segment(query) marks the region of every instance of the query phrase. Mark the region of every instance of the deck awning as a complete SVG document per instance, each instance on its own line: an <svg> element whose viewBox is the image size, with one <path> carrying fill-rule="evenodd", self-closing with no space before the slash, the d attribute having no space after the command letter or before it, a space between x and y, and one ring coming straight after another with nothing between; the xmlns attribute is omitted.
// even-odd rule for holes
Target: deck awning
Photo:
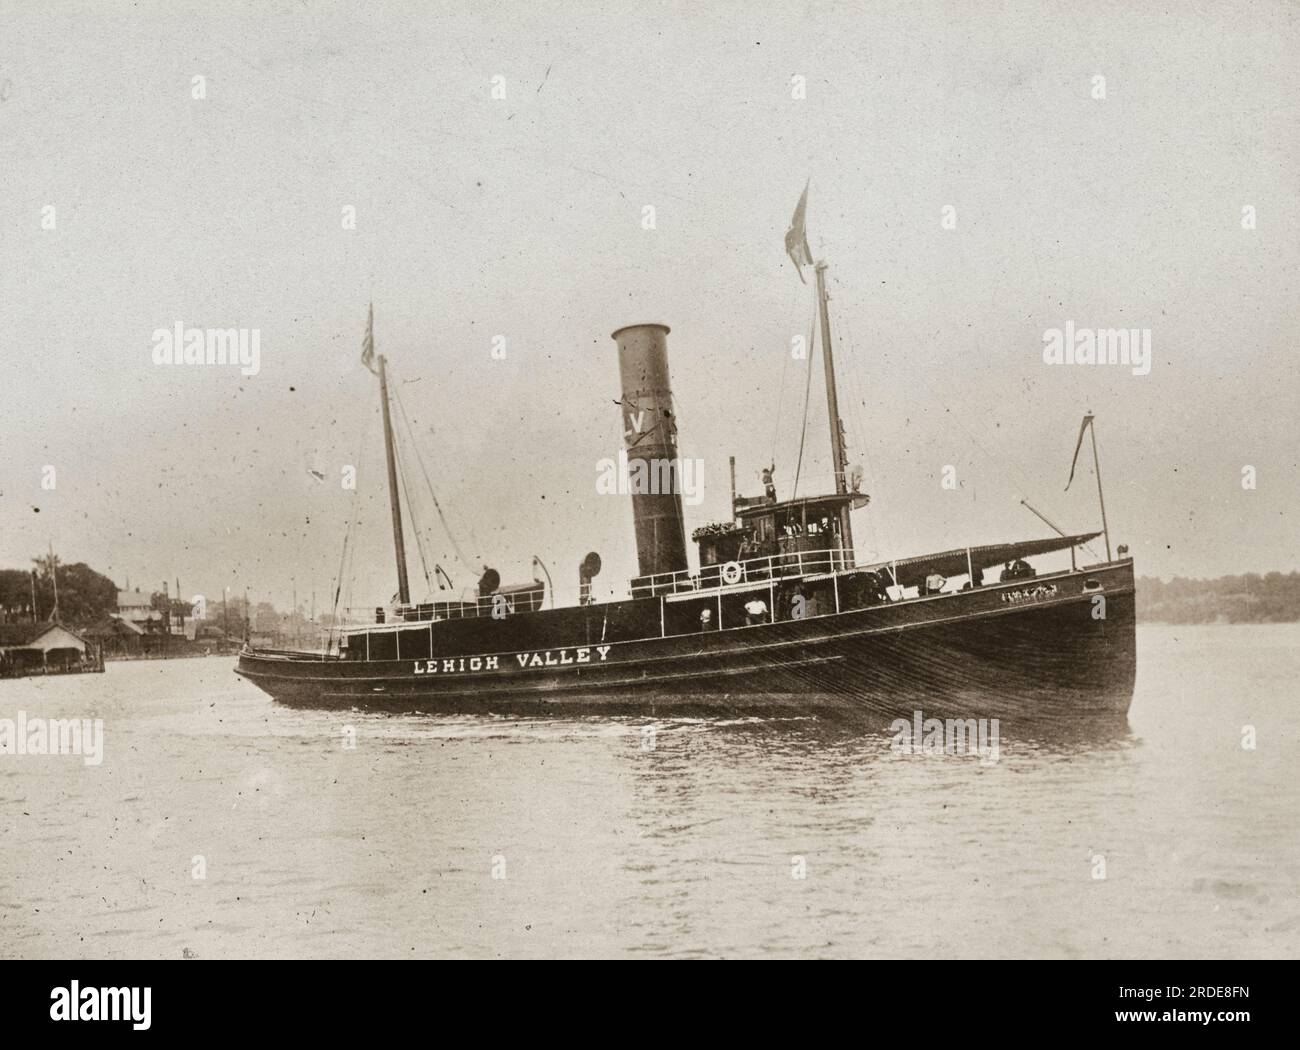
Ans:
<svg viewBox="0 0 1300 1050"><path fill-rule="evenodd" d="M1015 560L1070 549L1087 543L1099 536L1100 532L1091 533L957 549L933 554L900 559L895 562L881 562L866 567L887 577L886 582L893 582L893 572L897 573L897 584L906 587L920 585L930 575L936 573L945 577L965 575L968 571L968 551L970 566L982 570Z"/></svg>

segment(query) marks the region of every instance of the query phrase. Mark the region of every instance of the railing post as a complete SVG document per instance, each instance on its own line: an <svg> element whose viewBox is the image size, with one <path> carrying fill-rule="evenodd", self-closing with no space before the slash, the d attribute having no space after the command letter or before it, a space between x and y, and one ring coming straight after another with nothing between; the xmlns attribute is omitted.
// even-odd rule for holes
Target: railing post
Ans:
<svg viewBox="0 0 1300 1050"><path fill-rule="evenodd" d="M835 603L835 610L837 614L840 612L840 600L838 584L838 574L833 572L832 573L833 588Z"/></svg>

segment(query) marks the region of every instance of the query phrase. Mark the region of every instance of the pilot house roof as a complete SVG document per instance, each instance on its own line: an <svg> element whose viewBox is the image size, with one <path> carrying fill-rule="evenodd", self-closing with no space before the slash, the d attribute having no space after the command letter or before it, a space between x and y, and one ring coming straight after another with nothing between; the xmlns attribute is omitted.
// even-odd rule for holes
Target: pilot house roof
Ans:
<svg viewBox="0 0 1300 1050"><path fill-rule="evenodd" d="M813 496L775 502L767 502L737 507L735 512L737 517L744 520L790 511L814 510L829 513L837 513L845 505L859 505L858 501L866 500L863 493L846 493Z"/></svg>

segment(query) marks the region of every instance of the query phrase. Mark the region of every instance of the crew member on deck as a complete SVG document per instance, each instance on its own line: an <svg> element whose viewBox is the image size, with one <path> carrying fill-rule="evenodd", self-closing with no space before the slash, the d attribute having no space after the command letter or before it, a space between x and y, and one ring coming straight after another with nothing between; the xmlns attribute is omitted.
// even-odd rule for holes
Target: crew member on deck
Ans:
<svg viewBox="0 0 1300 1050"><path fill-rule="evenodd" d="M769 467L762 470L761 477L765 492L766 499L770 502L776 502L776 490L773 477L775 467L773 462Z"/></svg>
<svg viewBox="0 0 1300 1050"><path fill-rule="evenodd" d="M712 610L706 607L700 612L700 629L704 631L716 630L716 624L713 623Z"/></svg>
<svg viewBox="0 0 1300 1050"><path fill-rule="evenodd" d="M745 604L746 620L748 625L761 624L767 622L768 611L766 603L758 597Z"/></svg>

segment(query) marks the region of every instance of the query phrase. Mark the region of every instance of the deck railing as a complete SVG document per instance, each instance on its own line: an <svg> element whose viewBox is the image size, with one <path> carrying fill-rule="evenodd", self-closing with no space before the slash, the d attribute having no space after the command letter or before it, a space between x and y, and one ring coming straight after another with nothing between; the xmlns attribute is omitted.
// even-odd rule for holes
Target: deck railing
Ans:
<svg viewBox="0 0 1300 1050"><path fill-rule="evenodd" d="M373 607L362 608L348 607L341 610L344 628L363 626L400 628L414 623L471 618L490 617L503 600L507 612L535 611L542 608L544 589L538 588L470 598L413 603L407 606ZM382 611L384 620L379 623L378 614Z"/></svg>
<svg viewBox="0 0 1300 1050"><path fill-rule="evenodd" d="M635 577L630 584L633 598L718 589L723 587L766 583L777 580L839 571L854 567L853 552L846 548L823 548L797 551L704 566L697 571L686 570Z"/></svg>
<svg viewBox="0 0 1300 1050"><path fill-rule="evenodd" d="M872 605L954 598L971 587L927 594L923 587L911 598L893 582L890 565L854 566L848 559L847 549L798 552L737 563L742 572L739 580L659 592L659 635L696 633L689 629L668 631L666 614L674 599L694 605L686 594L716 597L716 619L710 627L699 629L699 633L732 627L764 624L776 608L777 582L794 576L815 577L825 573L830 586L825 596L832 602L829 607L809 615L818 616ZM746 617L746 624L722 622L727 609L723 599L730 586L744 592L745 585L768 586L769 612L757 621ZM415 623L397 617L380 624L354 624L336 629L340 639L344 633L353 636L354 658L371 659L371 635L380 632L423 628L429 632L429 650L434 648L433 622L425 620ZM1046 591L1044 597L1056 595L1055 579L1080 572L1077 567L1019 579L1006 579L979 585L976 590L1001 590L1005 601L1022 601L1020 592L1007 592L1007 587L1018 586ZM844 590L844 584L858 573L876 572L888 590L868 595ZM259 651L259 655L285 659L341 659L341 652L332 650L321 654L283 651ZM465 617L482 616L491 606L490 598L450 604L462 604ZM681 585L682 573L658 574ZM1087 580L1084 591L1102 590L1096 580ZM394 641L396 659L401 659L401 634ZM693 585L707 572L687 575Z"/></svg>
<svg viewBox="0 0 1300 1050"><path fill-rule="evenodd" d="M697 571L687 570L637 577L632 580L630 590L633 598L718 590L748 584L762 584L785 579L836 572L854 567L853 552L846 548L824 548L784 553L704 566ZM490 617L499 598L504 598L509 612L521 611L516 599L523 599L524 612L540 606L540 590L446 601L424 602L405 607L383 607L383 622L378 621L379 608L346 608L342 610L342 623L333 630L349 630L362 627L399 629L414 622Z"/></svg>

